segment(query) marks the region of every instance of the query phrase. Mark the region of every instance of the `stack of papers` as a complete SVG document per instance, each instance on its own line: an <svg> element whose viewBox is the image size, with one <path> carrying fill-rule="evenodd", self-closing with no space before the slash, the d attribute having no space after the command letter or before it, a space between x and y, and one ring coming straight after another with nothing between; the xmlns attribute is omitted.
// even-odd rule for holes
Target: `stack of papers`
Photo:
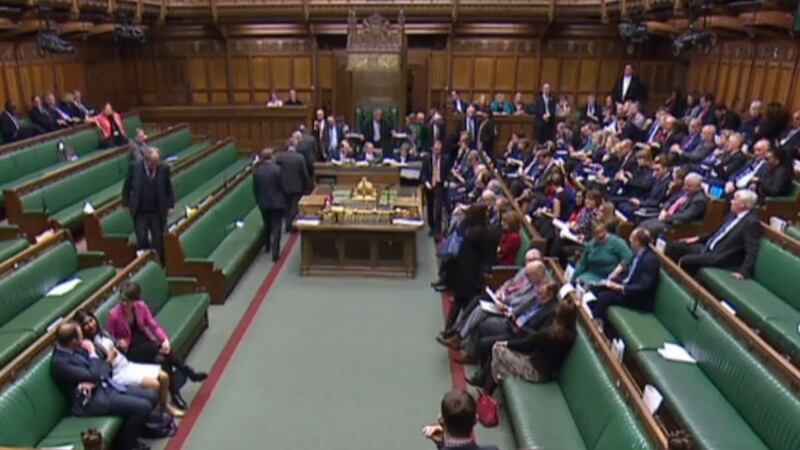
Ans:
<svg viewBox="0 0 800 450"><path fill-rule="evenodd" d="M692 364L696 364L696 360L681 346L673 343L665 342L662 347L657 350L660 355L665 359L671 361L688 363Z"/></svg>
<svg viewBox="0 0 800 450"><path fill-rule="evenodd" d="M663 397L657 389L653 386L649 384L645 386L643 393L643 401L651 414L655 413L663 400Z"/></svg>
<svg viewBox="0 0 800 450"><path fill-rule="evenodd" d="M309 225L313 226L320 225L321 222L320 219L306 218L302 219L297 219L296 218L295 223L299 225Z"/></svg>
<svg viewBox="0 0 800 450"><path fill-rule="evenodd" d="M503 310L496 304L492 302L488 301L480 300L480 306L482 310L490 314L500 315L504 314Z"/></svg>
<svg viewBox="0 0 800 450"><path fill-rule="evenodd" d="M85 202L83 209L83 213L89 215L89 214L93 214L95 211L95 209L91 203L87 201L88 202Z"/></svg>
<svg viewBox="0 0 800 450"><path fill-rule="evenodd" d="M777 231L782 232L783 232L787 225L787 221L775 216L769 218L769 226Z"/></svg>
<svg viewBox="0 0 800 450"><path fill-rule="evenodd" d="M49 297L54 296L61 296L66 294L70 292L82 282L82 280L76 277L65 281L58 284L49 290L45 295Z"/></svg>
<svg viewBox="0 0 800 450"><path fill-rule="evenodd" d="M574 286L570 283L565 283L559 290L558 295L559 299L563 300L565 297L575 291L575 290Z"/></svg>
<svg viewBox="0 0 800 450"><path fill-rule="evenodd" d="M577 243L583 244L584 240L574 234L570 228L569 228L568 224L558 219L554 218L552 221L553 225L561 231L559 233L561 238L564 238Z"/></svg>
<svg viewBox="0 0 800 450"><path fill-rule="evenodd" d="M424 225L424 221L421 219L408 219L398 218L392 220L392 224L395 225L418 226Z"/></svg>

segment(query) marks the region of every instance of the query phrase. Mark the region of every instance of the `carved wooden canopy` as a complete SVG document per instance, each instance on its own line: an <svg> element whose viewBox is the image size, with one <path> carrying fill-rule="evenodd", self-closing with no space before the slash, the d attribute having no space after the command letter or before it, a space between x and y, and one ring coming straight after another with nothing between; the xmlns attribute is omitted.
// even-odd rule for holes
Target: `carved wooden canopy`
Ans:
<svg viewBox="0 0 800 450"><path fill-rule="evenodd" d="M348 17L347 36L347 50L348 56L347 69L351 71L365 70L374 71L392 71L400 69L404 52L405 32L404 28L405 22L402 9L398 15L398 25L392 25L389 20L377 13L373 13L359 24L354 10L350 10Z"/></svg>

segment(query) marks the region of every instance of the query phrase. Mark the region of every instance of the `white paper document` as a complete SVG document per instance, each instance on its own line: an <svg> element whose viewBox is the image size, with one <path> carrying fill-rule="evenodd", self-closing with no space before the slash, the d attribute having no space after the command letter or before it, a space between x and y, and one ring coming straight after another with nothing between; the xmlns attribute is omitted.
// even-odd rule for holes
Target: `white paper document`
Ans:
<svg viewBox="0 0 800 450"><path fill-rule="evenodd" d="M61 296L66 294L70 292L83 281L79 278L73 278L58 284L50 289L46 294L47 297L54 296Z"/></svg>
<svg viewBox="0 0 800 450"><path fill-rule="evenodd" d="M488 287L486 287L485 290L486 294L490 297L493 302L497 304L501 303L494 292Z"/></svg>
<svg viewBox="0 0 800 450"><path fill-rule="evenodd" d="M397 219L393 219L391 224L398 225L415 226L419 226L424 224L424 221L420 219L403 219L399 218Z"/></svg>
<svg viewBox="0 0 800 450"><path fill-rule="evenodd" d="M83 209L83 213L89 215L89 214L93 214L95 211L95 209L90 202L85 202Z"/></svg>
<svg viewBox="0 0 800 450"><path fill-rule="evenodd" d="M620 338L614 338L611 342L611 349L613 354L615 358L618 362L622 363L625 347L625 342Z"/></svg>
<svg viewBox="0 0 800 450"><path fill-rule="evenodd" d="M656 244L655 246L658 251L663 253L665 250L667 244L665 240L663 238L659 238L656 240Z"/></svg>
<svg viewBox="0 0 800 450"><path fill-rule="evenodd" d="M584 304L588 304L589 303L597 300L596 296L590 291L587 290L583 295L581 299Z"/></svg>
<svg viewBox="0 0 800 450"><path fill-rule="evenodd" d="M663 400L663 397L657 389L653 386L649 384L645 386L643 393L643 400L650 413L653 414L657 411L660 405Z"/></svg>
<svg viewBox="0 0 800 450"><path fill-rule="evenodd" d="M673 343L666 342L656 351L665 359L671 361L688 363L692 364L696 364L696 360L681 346Z"/></svg>
<svg viewBox="0 0 800 450"><path fill-rule="evenodd" d="M573 277L575 271L575 267L571 264L568 264L565 269L564 273L565 277L567 280L571 280Z"/></svg>
<svg viewBox="0 0 800 450"><path fill-rule="evenodd" d="M775 216L769 218L769 226L777 231L782 232L783 232L787 225L787 221Z"/></svg>
<svg viewBox="0 0 800 450"><path fill-rule="evenodd" d="M496 304L492 302L488 301L481 300L479 303L482 310L490 314L503 315L504 311Z"/></svg>
<svg viewBox="0 0 800 450"><path fill-rule="evenodd" d="M236 228L241 228L245 225L244 221L240 220L237 220L234 224Z"/></svg>
<svg viewBox="0 0 800 450"><path fill-rule="evenodd" d="M320 225L321 222L320 219L305 218L303 219L295 219L297 220L295 222L299 225L311 225L313 226Z"/></svg>
<svg viewBox="0 0 800 450"><path fill-rule="evenodd" d="M575 290L574 286L570 283L565 283L559 290L558 295L559 299L564 299L566 296L575 291Z"/></svg>
<svg viewBox="0 0 800 450"><path fill-rule="evenodd" d="M722 307L728 312L732 315L736 316L736 311L728 302L723 300L723 301L720 302Z"/></svg>

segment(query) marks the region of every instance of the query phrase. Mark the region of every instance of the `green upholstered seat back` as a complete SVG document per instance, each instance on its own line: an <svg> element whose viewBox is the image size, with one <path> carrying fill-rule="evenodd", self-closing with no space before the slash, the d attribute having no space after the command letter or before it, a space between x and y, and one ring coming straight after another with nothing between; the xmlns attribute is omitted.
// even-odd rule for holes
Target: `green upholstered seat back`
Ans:
<svg viewBox="0 0 800 450"><path fill-rule="evenodd" d="M800 277L800 259L788 251L766 238L761 238L754 273L754 279L763 286L798 310L800 310L800 285L794 284Z"/></svg>
<svg viewBox="0 0 800 450"><path fill-rule="evenodd" d="M399 112L397 106L380 107L383 111L383 119L388 121L393 128L396 128L402 125L399 115ZM366 122L372 118L373 112L378 107L366 106L360 106L356 108L356 127L361 128Z"/></svg>
<svg viewBox="0 0 800 450"><path fill-rule="evenodd" d="M50 355L47 355L33 364L23 375L0 393L0 444L9 446L30 447L35 447L60 420L68 412L69 402L53 380L50 368Z"/></svg>
<svg viewBox="0 0 800 450"><path fill-rule="evenodd" d="M21 177L36 172L40 171L59 162L57 148L57 141L46 141L35 146L14 152L11 156L15 163L17 172L14 174L12 179Z"/></svg>
<svg viewBox="0 0 800 450"><path fill-rule="evenodd" d="M82 157L97 150L100 145L101 138L99 132L95 127L91 129L85 130L69 135L65 140L66 142L78 156Z"/></svg>
<svg viewBox="0 0 800 450"><path fill-rule="evenodd" d="M558 380L564 397L587 449L605 450L628 449L647 449L651 446L636 417L627 406L594 349L589 338L580 326L578 336L563 366Z"/></svg>
<svg viewBox="0 0 800 450"><path fill-rule="evenodd" d="M796 240L800 240L800 226L794 225L790 226L789 226L785 229L785 233L789 236Z"/></svg>
<svg viewBox="0 0 800 450"><path fill-rule="evenodd" d="M151 141L150 145L157 148L161 151L162 157L164 159L191 145L192 145L192 136L188 128L182 128L167 134L167 135Z"/></svg>
<svg viewBox="0 0 800 450"><path fill-rule="evenodd" d="M0 325L7 323L22 311L44 296L47 291L60 282L65 280L79 270L76 250L71 242L65 241L57 245L30 262L0 277Z"/></svg>
<svg viewBox="0 0 800 450"><path fill-rule="evenodd" d="M134 137L136 133L136 128L142 128L143 124L140 117L137 115L132 115L127 117L123 120L123 124L125 129L126 135L130 137Z"/></svg>
<svg viewBox="0 0 800 450"><path fill-rule="evenodd" d="M695 299L662 269L660 273L659 285L656 291L656 298L654 312L659 321L673 334L679 342L686 343L694 341L697 332L698 324L696 319L692 316L691 311L695 303Z"/></svg>
<svg viewBox="0 0 800 450"><path fill-rule="evenodd" d="M518 266L525 266L525 255L530 248L531 242L530 237L526 231L523 228L520 232L521 243L514 263Z"/></svg>
<svg viewBox="0 0 800 450"><path fill-rule="evenodd" d="M173 184L176 198L181 198L189 194L209 179L210 177L237 160L238 156L237 150L234 144L230 143L208 155L204 158L173 177Z"/></svg>
<svg viewBox="0 0 800 450"><path fill-rule="evenodd" d="M21 170L17 168L16 162L12 155L5 155L0 157L0 185L10 182L24 176L24 174Z"/></svg>
<svg viewBox="0 0 800 450"><path fill-rule="evenodd" d="M243 181L218 204L216 206L224 225L228 226L239 220L244 220L245 216L250 213L256 205L255 194L254 196L252 177L249 177Z"/></svg>
<svg viewBox="0 0 800 450"><path fill-rule="evenodd" d="M147 302L153 312L158 312L170 298L170 292L168 282L165 273L160 265L152 261L149 262L131 278L131 281L137 282L140 286L142 298Z"/></svg>
<svg viewBox="0 0 800 450"><path fill-rule="evenodd" d="M746 348L732 336L728 330L724 327L703 308L698 308L698 318L697 337L693 345L687 345L687 349L698 362L699 366L725 397L769 448L780 449L800 448L800 427L797 422L800 417L800 397L783 383Z"/></svg>
<svg viewBox="0 0 800 450"><path fill-rule="evenodd" d="M121 208L116 208L110 213L100 219L101 227L104 233L118 235L128 235L134 231L134 225L130 214Z"/></svg>
<svg viewBox="0 0 800 450"><path fill-rule="evenodd" d="M800 198L800 183L795 180L792 184L792 188L790 194L785 196L780 196L766 197L765 200L766 203L782 203L793 202Z"/></svg>
<svg viewBox="0 0 800 450"><path fill-rule="evenodd" d="M50 213L56 212L76 203L87 197L120 181L124 178L129 164L129 155L125 153L98 164L80 172L66 177L23 196L22 200L24 211L41 211L45 210Z"/></svg>

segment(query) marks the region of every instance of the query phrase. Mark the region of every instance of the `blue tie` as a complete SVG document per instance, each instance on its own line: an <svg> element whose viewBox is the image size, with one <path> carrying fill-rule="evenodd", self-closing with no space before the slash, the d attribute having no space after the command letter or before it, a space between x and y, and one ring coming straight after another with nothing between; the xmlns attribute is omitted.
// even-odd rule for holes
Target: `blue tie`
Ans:
<svg viewBox="0 0 800 450"><path fill-rule="evenodd" d="M626 277L623 281L623 285L629 283L634 273L638 266L641 255L641 254L637 255L636 255L631 265L631 267Z"/></svg>

